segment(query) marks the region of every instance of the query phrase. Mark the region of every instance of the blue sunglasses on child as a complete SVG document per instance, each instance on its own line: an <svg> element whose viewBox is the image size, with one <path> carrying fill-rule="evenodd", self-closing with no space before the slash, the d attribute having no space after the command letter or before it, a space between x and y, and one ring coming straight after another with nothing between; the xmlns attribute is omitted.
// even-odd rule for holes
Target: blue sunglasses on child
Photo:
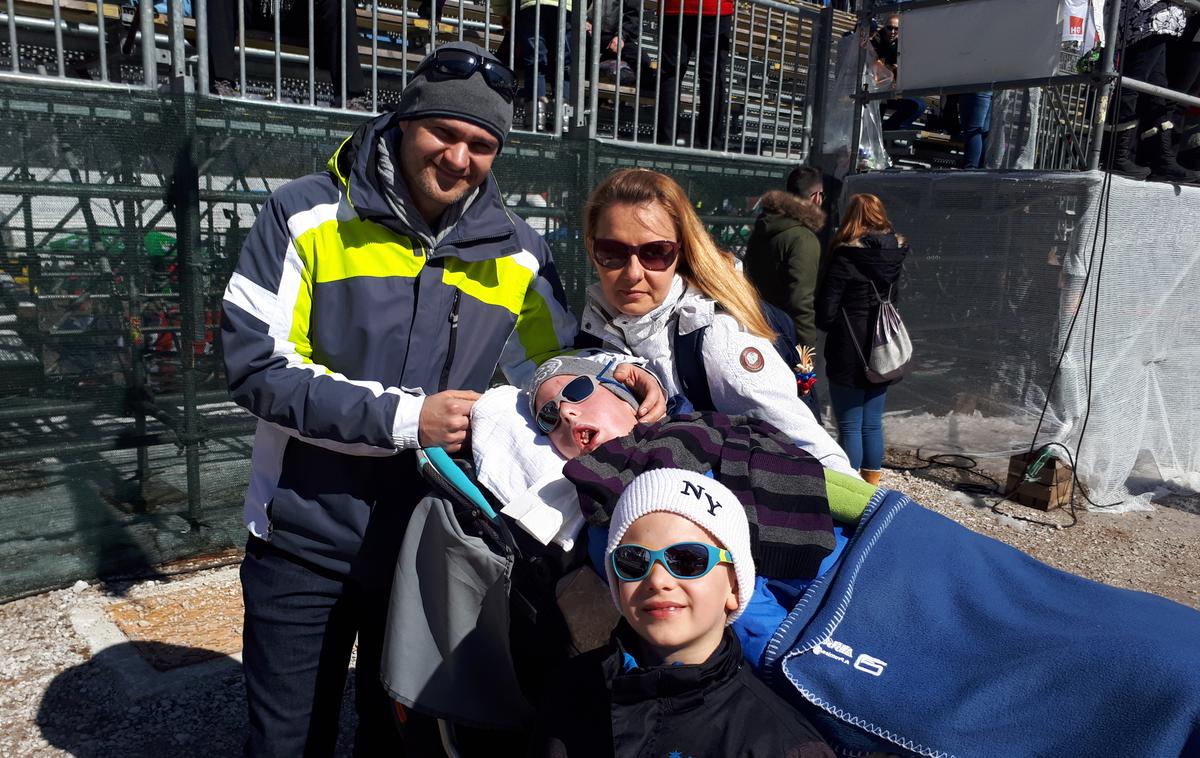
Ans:
<svg viewBox="0 0 1200 758"><path fill-rule="evenodd" d="M616 547L611 554L610 559L613 570L618 579L628 582L639 581L647 577L654 563L658 562L675 578L683 580L702 578L720 563L734 564L729 551L705 543L695 542L683 542L657 550L634 544L623 544Z"/></svg>

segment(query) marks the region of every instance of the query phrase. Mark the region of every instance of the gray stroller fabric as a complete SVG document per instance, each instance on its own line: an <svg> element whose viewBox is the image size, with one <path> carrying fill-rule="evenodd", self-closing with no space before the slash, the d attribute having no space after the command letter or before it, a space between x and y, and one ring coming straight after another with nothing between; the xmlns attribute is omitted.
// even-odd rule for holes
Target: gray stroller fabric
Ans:
<svg viewBox="0 0 1200 758"><path fill-rule="evenodd" d="M512 728L527 723L533 712L518 684L509 644L509 596L513 558L495 554L483 539L466 534L455 517L453 502L432 494L418 503L406 532L398 558L386 630L381 669L382 684L396 701L417 711L460 724L486 728Z"/></svg>

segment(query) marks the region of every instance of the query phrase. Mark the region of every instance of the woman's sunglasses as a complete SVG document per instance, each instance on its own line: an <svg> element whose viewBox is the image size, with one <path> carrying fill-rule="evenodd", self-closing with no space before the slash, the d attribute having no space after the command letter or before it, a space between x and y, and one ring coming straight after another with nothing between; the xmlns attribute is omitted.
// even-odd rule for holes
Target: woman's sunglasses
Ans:
<svg viewBox="0 0 1200 758"><path fill-rule="evenodd" d="M654 241L638 245L628 245L617 240L604 238L598 238L593 241L593 256L597 264L605 269L618 270L624 268L631 257L636 256L644 269L651 271L663 271L669 268L676 259L680 246L677 242L664 240Z"/></svg>
<svg viewBox="0 0 1200 758"><path fill-rule="evenodd" d="M535 422L538 429L544 434L549 434L558 424L561 419L560 403L564 402L580 403L588 399L601 384L610 384L620 387L625 387L621 383L605 376L615 361L610 361L596 376L586 375L577 376L565 385L556 396L543 405L536 414Z"/></svg>
<svg viewBox="0 0 1200 758"><path fill-rule="evenodd" d="M497 62L464 50L443 48L435 51L420 65L416 72L418 74L431 69L435 72L446 77L456 79L468 79L477 71L481 72L483 79L488 86L502 96L508 102L512 102L516 92L516 78L513 72L503 65Z"/></svg>
<svg viewBox="0 0 1200 758"><path fill-rule="evenodd" d="M704 576L720 563L734 564L729 551L705 543L686 542L675 544L659 550L654 550L635 544L623 544L616 547L611 554L610 559L613 570L618 579L628 582L639 581L647 577L655 561L662 564L673 577L681 580L696 579Z"/></svg>

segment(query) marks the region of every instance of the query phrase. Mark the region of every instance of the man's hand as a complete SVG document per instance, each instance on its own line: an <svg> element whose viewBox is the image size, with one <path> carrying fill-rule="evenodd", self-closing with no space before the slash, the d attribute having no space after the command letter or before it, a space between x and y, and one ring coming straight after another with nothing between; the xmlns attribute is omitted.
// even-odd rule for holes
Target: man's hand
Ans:
<svg viewBox="0 0 1200 758"><path fill-rule="evenodd" d="M448 390L425 397L419 417L418 426L418 441L422 447L441 447L449 453L459 452L466 440L469 432L469 413L475 402L481 396L478 392L458 390Z"/></svg>
<svg viewBox="0 0 1200 758"><path fill-rule="evenodd" d="M607 46L608 51L615 54L619 52L622 46L622 43L619 36L614 36L609 42Z"/></svg>
<svg viewBox="0 0 1200 758"><path fill-rule="evenodd" d="M666 399L661 386L651 373L635 365L626 363L618 365L613 371L613 377L628 387L641 402L637 414L638 422L652 422L664 417L666 409Z"/></svg>

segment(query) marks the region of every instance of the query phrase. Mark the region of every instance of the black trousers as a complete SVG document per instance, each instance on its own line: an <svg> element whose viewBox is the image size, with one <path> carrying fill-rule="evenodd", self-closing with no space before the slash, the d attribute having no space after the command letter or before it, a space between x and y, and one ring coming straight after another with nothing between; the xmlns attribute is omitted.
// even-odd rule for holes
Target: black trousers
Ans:
<svg viewBox="0 0 1200 758"><path fill-rule="evenodd" d="M358 56L358 36L355 0L345 0L346 49L344 60L340 49L341 0L314 0L314 54L316 67L329 71L337 103L341 104L345 99L360 96L365 92L364 79ZM237 38L237 19L236 0L211 0L207 7L210 80L240 81L235 45ZM308 40L308 21L307 0L295 0L280 20L281 35ZM248 29L273 32L274 24L272 17L263 14L257 1L245 4L245 24ZM346 93L340 92L343 61L345 61Z"/></svg>
<svg viewBox="0 0 1200 758"><path fill-rule="evenodd" d="M1142 39L1124 49L1123 76L1164 87L1168 86L1166 71L1166 57L1168 38L1159 34ZM1171 108L1164 99L1139 93L1123 88L1118 104L1114 125L1118 127L1136 120L1141 130L1158 125L1168 114Z"/></svg>
<svg viewBox="0 0 1200 758"><path fill-rule="evenodd" d="M560 40L558 26L560 7L540 3L518 10L515 22L516 61L523 74L522 96L528 100L538 97L557 97L548 88L555 85L557 63L561 55L564 68L564 89L570 76L571 56L571 18L568 12L565 28L566 40ZM537 63L537 78L533 76L535 59Z"/></svg>
<svg viewBox="0 0 1200 758"><path fill-rule="evenodd" d="M283 552L252 536L247 544L241 574L245 612L243 639L243 663L250 728L245 751L247 756L332 756L336 745L343 694L352 646L357 636L359 642L356 669L356 708L359 717L355 755L394 753L399 740L390 703L379 682L379 668L388 599L349 578L330 573Z"/></svg>
<svg viewBox="0 0 1200 758"><path fill-rule="evenodd" d="M664 16L660 49L661 81L658 90L658 139L660 143L673 144L673 137L682 138L688 146L707 148L710 122L712 126L712 147L723 147L725 136L725 105L727 97L726 70L729 64L731 41L731 16L671 16ZM693 53L697 56L698 107L693 103L695 110L695 140L688 140L690 129L673 132L677 124L678 98L692 91L682 86L682 80ZM676 93L677 83L681 91Z"/></svg>
<svg viewBox="0 0 1200 758"><path fill-rule="evenodd" d="M243 664L249 721L245 753L249 756L332 756L337 741L343 696L351 652L357 638L355 673L355 706L358 716L354 756L436 756L441 754L417 739L421 723L436 736L436 724L428 719L410 719L403 731L403 747L393 704L380 682L380 669L391 588L401 544L415 504L428 492L428 485L415 474L415 456L407 451L360 470L357 495L373 503L361 542L347 564L318 564L278 545L250 537L240 572L244 603ZM283 545L305 533L303 529L275 534L275 540ZM308 484L289 477L280 477L289 487ZM310 538L319 543L319 526L311 526ZM288 521L282 514L275 514L282 524Z"/></svg>
<svg viewBox="0 0 1200 758"><path fill-rule="evenodd" d="M1166 60L1165 64L1167 73L1168 85L1171 89L1188 94L1195 94L1200 91L1200 25L1200 12L1190 18L1184 33L1181 37L1170 39L1167 44ZM1182 109L1178 104L1173 108Z"/></svg>

